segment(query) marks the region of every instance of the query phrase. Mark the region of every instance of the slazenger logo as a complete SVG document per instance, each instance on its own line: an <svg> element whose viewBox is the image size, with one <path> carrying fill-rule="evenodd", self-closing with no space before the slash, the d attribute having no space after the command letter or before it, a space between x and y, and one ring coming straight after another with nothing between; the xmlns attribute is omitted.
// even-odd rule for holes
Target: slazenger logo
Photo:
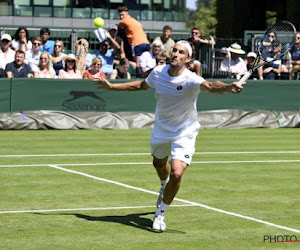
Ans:
<svg viewBox="0 0 300 250"><path fill-rule="evenodd" d="M99 96L97 92L79 91L78 91L73 90L69 92L69 98L65 100L62 104L63 108L63 110L74 111L104 111L105 107L105 101L100 97Z"/></svg>

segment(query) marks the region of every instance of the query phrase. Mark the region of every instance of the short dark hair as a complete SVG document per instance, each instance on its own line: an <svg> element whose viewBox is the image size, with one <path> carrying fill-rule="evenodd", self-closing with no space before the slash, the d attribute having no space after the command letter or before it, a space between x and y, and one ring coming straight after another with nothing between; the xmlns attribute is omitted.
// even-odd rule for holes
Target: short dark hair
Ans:
<svg viewBox="0 0 300 250"><path fill-rule="evenodd" d="M120 65L130 64L129 63L129 62L127 58L121 58L120 61Z"/></svg>
<svg viewBox="0 0 300 250"><path fill-rule="evenodd" d="M128 13L128 8L125 6L120 6L119 8L118 6L118 11L119 13L123 11L127 11Z"/></svg>
<svg viewBox="0 0 300 250"><path fill-rule="evenodd" d="M18 50L14 53L17 54L24 54L25 57L25 52L22 50Z"/></svg>
<svg viewBox="0 0 300 250"><path fill-rule="evenodd" d="M40 30L40 35L45 34L43 33L48 33L50 36L50 29L46 27L42 28Z"/></svg>
<svg viewBox="0 0 300 250"><path fill-rule="evenodd" d="M172 27L168 25L167 25L163 27L163 32L164 30L168 30L172 31Z"/></svg>
<svg viewBox="0 0 300 250"><path fill-rule="evenodd" d="M199 26L195 26L190 30L196 30L200 31L200 27Z"/></svg>

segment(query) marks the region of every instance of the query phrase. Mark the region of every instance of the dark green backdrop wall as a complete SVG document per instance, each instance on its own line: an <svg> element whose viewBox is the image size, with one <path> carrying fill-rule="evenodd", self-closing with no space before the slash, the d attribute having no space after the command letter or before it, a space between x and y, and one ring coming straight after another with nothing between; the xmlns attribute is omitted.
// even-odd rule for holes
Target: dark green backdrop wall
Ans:
<svg viewBox="0 0 300 250"><path fill-rule="evenodd" d="M0 113L34 110L82 111L107 111L111 112L128 111L135 111L154 112L155 108L155 93L153 89L145 91L128 92L118 91L108 91L98 88L92 81L88 80L30 79L0 79ZM237 95L229 94L218 95L205 92L199 94L197 106L199 111L226 109L255 110L263 110L292 111L300 109L300 81L259 81L249 80L243 92ZM228 79L223 81L230 82Z"/></svg>

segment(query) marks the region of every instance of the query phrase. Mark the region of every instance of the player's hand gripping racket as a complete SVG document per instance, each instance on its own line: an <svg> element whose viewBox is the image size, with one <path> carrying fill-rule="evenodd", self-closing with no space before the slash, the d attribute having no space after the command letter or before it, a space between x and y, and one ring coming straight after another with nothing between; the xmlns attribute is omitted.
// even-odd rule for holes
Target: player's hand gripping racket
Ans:
<svg viewBox="0 0 300 250"><path fill-rule="evenodd" d="M287 21L278 21L266 31L258 45L257 52L257 57L252 68L239 80L238 84L241 85L247 80L256 69L266 64L283 58L284 55L290 50L293 45L295 38L296 34L296 30L294 26L291 22ZM263 62L259 64L261 58Z"/></svg>

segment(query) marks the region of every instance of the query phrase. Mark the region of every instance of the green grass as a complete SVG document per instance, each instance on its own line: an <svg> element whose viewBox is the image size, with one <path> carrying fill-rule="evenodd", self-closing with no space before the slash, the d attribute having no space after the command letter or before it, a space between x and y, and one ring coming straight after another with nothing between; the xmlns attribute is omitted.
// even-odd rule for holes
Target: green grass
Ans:
<svg viewBox="0 0 300 250"><path fill-rule="evenodd" d="M296 235L300 241L300 233L226 214L198 206L170 207L166 215L167 231L163 233L152 232L151 228L153 215L155 211L156 195L61 170L48 166L52 164L93 176L147 190L157 192L160 185L154 169L151 165L152 157L148 154L139 155L131 153L149 153L150 148L149 141L151 130L51 130L47 131L1 131L0 164L0 211L23 211L31 210L36 212L8 213L0 213L0 249L275 249L300 249L300 242L271 244L263 241L264 235ZM299 195L300 163L294 160L300 160L300 138L298 129L245 129L237 130L210 129L201 131L198 136L193 162L184 175L178 198L265 221L300 231L300 200ZM173 205L187 205L186 203L174 201ZM81 154L113 154L87 156ZM58 211L61 209L75 209L71 211ZM132 208L112 209L118 207L130 207ZM116 155L121 153L128 153L131 155ZM54 210L44 212L34 210ZM100 164L98 165L79 165L81 164ZM245 152L241 154L229 152Z"/></svg>

